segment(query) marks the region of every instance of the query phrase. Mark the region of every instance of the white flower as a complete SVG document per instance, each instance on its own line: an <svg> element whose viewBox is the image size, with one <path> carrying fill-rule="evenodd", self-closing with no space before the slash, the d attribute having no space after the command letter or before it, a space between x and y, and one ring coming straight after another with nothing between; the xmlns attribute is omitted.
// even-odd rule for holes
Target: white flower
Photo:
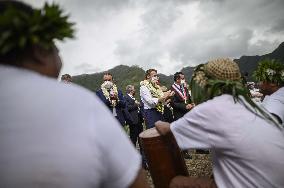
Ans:
<svg viewBox="0 0 284 188"><path fill-rule="evenodd" d="M276 71L272 69L267 69L266 72L268 76L272 76L276 74Z"/></svg>
<svg viewBox="0 0 284 188"><path fill-rule="evenodd" d="M284 82L284 70L282 70L280 74L281 76L281 80L283 80Z"/></svg>
<svg viewBox="0 0 284 188"><path fill-rule="evenodd" d="M111 82L111 83L110 85L109 81L105 81L107 82L104 82L101 86L102 91L104 96L105 96L105 98L111 102L113 108L114 107L115 107L117 103L117 101L115 100L111 100L110 97L110 93L112 93L112 95L118 95L118 91L116 85Z"/></svg>
<svg viewBox="0 0 284 188"><path fill-rule="evenodd" d="M206 83L207 85L207 79L205 73L203 71L199 71L195 73L194 80L195 80L197 84L199 84L202 88L205 87Z"/></svg>
<svg viewBox="0 0 284 188"><path fill-rule="evenodd" d="M103 87L107 89L111 89L113 87L113 83L110 81L106 81L102 84L102 88Z"/></svg>

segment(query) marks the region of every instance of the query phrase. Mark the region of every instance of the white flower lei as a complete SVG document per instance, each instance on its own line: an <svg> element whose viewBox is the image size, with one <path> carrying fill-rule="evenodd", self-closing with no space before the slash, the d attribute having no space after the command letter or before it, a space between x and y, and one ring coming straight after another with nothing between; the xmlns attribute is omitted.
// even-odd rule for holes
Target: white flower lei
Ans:
<svg viewBox="0 0 284 188"><path fill-rule="evenodd" d="M145 81L141 81L140 84L142 86L146 86L149 90L152 96L156 98L159 98L163 96L164 94L159 85L154 85L150 82L147 80L143 80ZM162 103L158 103L156 107L157 111L161 112L162 114L164 111L164 107Z"/></svg>
<svg viewBox="0 0 284 188"><path fill-rule="evenodd" d="M117 100L111 100L110 98L110 94L108 90L106 90L108 89L104 87L104 84L102 84L101 87L103 94L107 100L109 100L111 103L112 107L115 107L117 104ZM116 85L114 84L113 83L112 89L114 94L118 96L118 90Z"/></svg>
<svg viewBox="0 0 284 188"><path fill-rule="evenodd" d="M196 83L199 84L200 87L204 88L206 86L207 82L208 79L203 71L199 71L195 73L194 74L193 78Z"/></svg>
<svg viewBox="0 0 284 188"><path fill-rule="evenodd" d="M266 72L268 76L272 76L276 74L276 71L272 69L267 69Z"/></svg>
<svg viewBox="0 0 284 188"><path fill-rule="evenodd" d="M282 70L281 73L281 80L284 81L284 70Z"/></svg>

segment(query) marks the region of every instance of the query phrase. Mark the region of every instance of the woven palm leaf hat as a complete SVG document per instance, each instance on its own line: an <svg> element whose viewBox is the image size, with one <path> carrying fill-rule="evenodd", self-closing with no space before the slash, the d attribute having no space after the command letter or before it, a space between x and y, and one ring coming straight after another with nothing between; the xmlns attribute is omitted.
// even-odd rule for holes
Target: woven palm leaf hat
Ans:
<svg viewBox="0 0 284 188"><path fill-rule="evenodd" d="M217 59L209 61L208 63L204 65L205 72L210 76L217 79L224 80L230 80L237 81L241 79L241 75L240 70L238 66L235 62L228 58L219 58L221 59Z"/></svg>
<svg viewBox="0 0 284 188"><path fill-rule="evenodd" d="M238 86L238 88L245 90L245 88L241 82L241 74L238 66L235 62L228 58L221 58L212 60L205 64L200 64L195 70L193 74L191 82L192 96L194 103L198 104L203 102L216 96L226 93L232 93L234 87Z"/></svg>
<svg viewBox="0 0 284 188"><path fill-rule="evenodd" d="M249 96L249 91L242 82L240 70L237 64L232 60L228 58L220 58L212 60L205 64L201 64L197 66L194 72L190 83L193 102L197 105L213 98L220 95L224 94L228 94L233 96L235 102L240 101L246 108L254 113L258 116L267 120L278 126L280 125L276 121L272 119L270 115L251 100Z"/></svg>

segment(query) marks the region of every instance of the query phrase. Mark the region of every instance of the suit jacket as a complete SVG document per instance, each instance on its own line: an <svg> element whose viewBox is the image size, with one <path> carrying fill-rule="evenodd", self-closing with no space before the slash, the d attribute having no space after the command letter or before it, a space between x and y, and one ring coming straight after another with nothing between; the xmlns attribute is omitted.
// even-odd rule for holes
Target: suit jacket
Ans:
<svg viewBox="0 0 284 188"><path fill-rule="evenodd" d="M175 93L171 100L171 105L173 109L174 119L175 120L176 120L184 116L189 110L186 109L186 105L191 103L192 102L191 99L188 89L185 86L184 90L186 94L187 98L187 102L185 103L184 99L180 96L178 92L172 87L171 86L171 90L175 92Z"/></svg>
<svg viewBox="0 0 284 188"><path fill-rule="evenodd" d="M138 124L140 119L138 118L140 118L139 109L138 105L136 104L134 99L133 99L127 94L124 96L126 104L126 109L129 113L130 116L127 120L126 119L127 123L132 124Z"/></svg>
<svg viewBox="0 0 284 188"><path fill-rule="evenodd" d="M121 125L123 125L125 124L124 109L126 105L123 95L121 91L122 90L118 90L118 99L119 99L117 104L115 108L116 109L117 117ZM106 98L103 93L101 89L99 89L96 93L96 94L105 104L109 109L112 113L113 108L112 110L111 102L107 99Z"/></svg>

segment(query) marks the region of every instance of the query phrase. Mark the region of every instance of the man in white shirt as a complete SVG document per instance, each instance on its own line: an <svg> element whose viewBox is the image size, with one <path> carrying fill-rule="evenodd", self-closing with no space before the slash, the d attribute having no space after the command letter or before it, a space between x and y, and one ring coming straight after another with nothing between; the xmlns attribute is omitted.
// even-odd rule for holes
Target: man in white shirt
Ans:
<svg viewBox="0 0 284 188"><path fill-rule="evenodd" d="M276 117L278 118L279 122L283 124L284 120L284 87L281 87L275 92L269 96L269 95L266 96L263 101L262 105L272 114Z"/></svg>
<svg viewBox="0 0 284 188"><path fill-rule="evenodd" d="M216 185L221 188L234 187L284 187L284 163L282 159L284 154L284 139L283 128L266 112L250 101L246 88L241 83L238 65L229 59L218 59L210 61L204 65L199 65L195 71L191 81L192 93L193 102L198 105L178 120L170 124L161 121L156 123L156 127L161 134L167 134L172 132L180 148L183 149L198 148L211 149L213 161L213 171L216 184L215 186L210 179L200 181L199 179L179 176L174 178L171 183L170 187L183 187L196 185L200 185L211 187L216 187Z"/></svg>
<svg viewBox="0 0 284 188"><path fill-rule="evenodd" d="M62 34L58 35L57 30L72 31L71 27L65 27L70 23L60 14L61 10L56 6L45 5L45 9L36 13L34 9L24 3L13 1L0 1L1 20L7 20L1 27L5 32L9 31L14 35L5 37L10 39L0 44L0 125L0 187L11 188L56 187L60 188L119 187L148 187L141 169L141 161L140 156L130 142L112 115L94 94L76 85L59 83L57 79L61 66L61 61L52 39L63 39L71 35ZM48 28L41 30L25 30L20 27L29 27L40 28L44 25ZM40 23L36 22L28 26L25 19L32 20L35 15ZM51 9L54 15L61 15L52 19L47 15ZM38 35L38 41L30 40L30 34ZM20 46L16 46L23 37L26 42ZM51 24L46 26L40 20ZM18 21L16 26L12 20ZM48 40L46 36L53 36ZM49 30L55 35L50 35ZM14 28L20 29L15 32ZM108 136L111 131L112 137Z"/></svg>
<svg viewBox="0 0 284 188"><path fill-rule="evenodd" d="M164 93L163 92L158 84L159 80L157 73L157 70L153 69L150 69L146 71L145 80L140 83L141 87L140 88L140 94L141 100L144 106L144 112L146 124L146 128L150 128L154 127L154 123L159 120L163 120L164 104L163 104L166 100L167 99L174 94L170 90Z"/></svg>
<svg viewBox="0 0 284 188"><path fill-rule="evenodd" d="M280 123L284 123L284 64L280 62L273 60L266 59L262 61L261 61L258 66L255 72L255 76L258 81L260 81L260 91L264 96L263 103L262 101L262 106L267 109L270 113L276 117Z"/></svg>

